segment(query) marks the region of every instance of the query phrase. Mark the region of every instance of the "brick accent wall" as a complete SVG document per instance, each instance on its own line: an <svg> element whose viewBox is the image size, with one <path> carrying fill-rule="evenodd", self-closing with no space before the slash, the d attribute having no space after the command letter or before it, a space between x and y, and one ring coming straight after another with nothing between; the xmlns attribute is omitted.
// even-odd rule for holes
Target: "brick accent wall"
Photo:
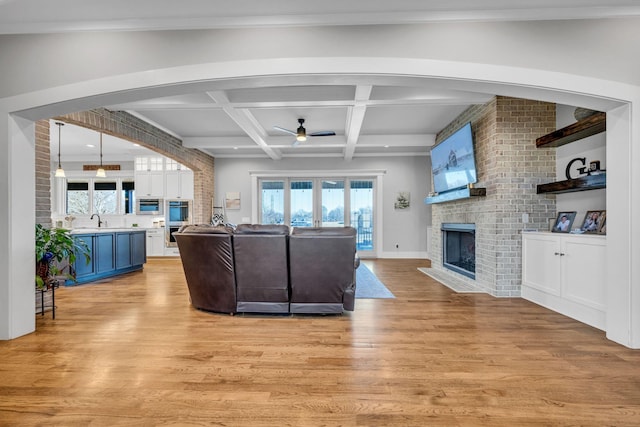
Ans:
<svg viewBox="0 0 640 427"><path fill-rule="evenodd" d="M93 110L79 112L57 117L55 119L109 134L138 144L162 155L173 159L190 168L194 173L194 185L193 220L197 223L206 223L210 222L214 192L214 158L198 150L184 147L181 140L159 129L128 113L120 111L112 111L102 108Z"/></svg>
<svg viewBox="0 0 640 427"><path fill-rule="evenodd" d="M436 142L440 142L467 122L471 122L474 135L478 182L475 186L487 189L487 196L436 204L432 208L432 245L431 250L432 268L447 272L468 284L496 296L519 296L521 284L521 230L525 228L548 229L548 219L555 216L555 197L535 194L537 184L552 181L555 176L555 150L551 148L539 149L535 147L535 139L556 129L555 105L543 102L503 97L497 97L484 105L470 107L437 135ZM476 281L445 269L442 265L442 237L440 227L443 222L476 223ZM526 212L529 216L529 224L523 224L521 216Z"/></svg>
<svg viewBox="0 0 640 427"><path fill-rule="evenodd" d="M50 125L48 120L40 120L35 123L35 181L36 187L35 191L36 203L36 223L41 224L48 228L51 226L51 183L50 150Z"/></svg>

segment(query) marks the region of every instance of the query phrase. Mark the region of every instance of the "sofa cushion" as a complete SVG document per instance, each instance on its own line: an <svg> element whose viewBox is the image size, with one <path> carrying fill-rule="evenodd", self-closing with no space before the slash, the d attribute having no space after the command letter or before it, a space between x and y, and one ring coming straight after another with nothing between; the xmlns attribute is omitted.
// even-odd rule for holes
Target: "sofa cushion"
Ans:
<svg viewBox="0 0 640 427"><path fill-rule="evenodd" d="M311 237L315 238L322 237L351 236L356 236L356 229L352 227L303 227L301 228L294 228L291 234L297 237Z"/></svg>
<svg viewBox="0 0 640 427"><path fill-rule="evenodd" d="M184 225L179 228L178 233L187 233L210 234L232 234L233 230L228 227L220 225L216 226L208 224L187 224L189 225Z"/></svg>
<svg viewBox="0 0 640 427"><path fill-rule="evenodd" d="M290 230L288 226L284 225L270 224L239 224L235 230L234 234L240 234L242 235L247 234L282 235L289 235Z"/></svg>

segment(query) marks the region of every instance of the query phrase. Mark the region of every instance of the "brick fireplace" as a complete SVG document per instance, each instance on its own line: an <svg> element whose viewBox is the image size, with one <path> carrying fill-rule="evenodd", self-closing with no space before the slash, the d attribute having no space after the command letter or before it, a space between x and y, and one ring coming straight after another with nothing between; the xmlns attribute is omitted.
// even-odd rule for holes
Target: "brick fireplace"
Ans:
<svg viewBox="0 0 640 427"><path fill-rule="evenodd" d="M520 296L521 270L521 232L523 228L547 229L548 218L555 217L555 196L536 195L536 184L553 181L555 177L555 149L537 149L535 143L536 138L555 130L555 105L543 102L503 97L497 97L484 105L470 107L437 136L438 143L470 120L473 126L478 177L478 182L474 186L486 188L486 196L453 201L432 205L431 268L437 271L443 283L449 277L456 281L461 281L477 290L486 292L495 296ZM443 263L443 240L441 231L443 223L475 224L475 277L446 268ZM526 212L529 222L525 225L521 219Z"/></svg>

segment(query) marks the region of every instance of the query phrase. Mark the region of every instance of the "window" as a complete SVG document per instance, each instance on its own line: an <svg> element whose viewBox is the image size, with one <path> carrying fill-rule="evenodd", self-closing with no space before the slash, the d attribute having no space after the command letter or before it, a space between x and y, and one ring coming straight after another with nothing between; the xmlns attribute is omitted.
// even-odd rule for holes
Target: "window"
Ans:
<svg viewBox="0 0 640 427"><path fill-rule="evenodd" d="M135 205L134 186L134 181L129 178L122 180L118 178L114 178L108 181L106 180L86 179L84 180L72 178L66 182L65 194L60 197L64 197L66 208L64 213L74 215L90 215L94 213L103 214L133 214Z"/></svg>
<svg viewBox="0 0 640 427"><path fill-rule="evenodd" d="M284 181L261 181L261 224L284 224Z"/></svg>
<svg viewBox="0 0 640 427"><path fill-rule="evenodd" d="M116 182L108 182L98 181L94 182L93 203L93 212L100 214L117 214L118 210L116 186Z"/></svg>
<svg viewBox="0 0 640 427"><path fill-rule="evenodd" d="M67 214L72 214L76 215L89 214L89 184L86 182L67 182L66 202L67 210Z"/></svg>
<svg viewBox="0 0 640 427"><path fill-rule="evenodd" d="M374 207L373 180L351 180L350 185L351 190L350 192L351 198L350 202L351 212L351 225L357 229L357 249L361 251L373 249L373 217Z"/></svg>
<svg viewBox="0 0 640 427"><path fill-rule="evenodd" d="M121 199L124 206L124 214L134 214L134 206L135 202L134 193L134 181L122 181L122 194Z"/></svg>

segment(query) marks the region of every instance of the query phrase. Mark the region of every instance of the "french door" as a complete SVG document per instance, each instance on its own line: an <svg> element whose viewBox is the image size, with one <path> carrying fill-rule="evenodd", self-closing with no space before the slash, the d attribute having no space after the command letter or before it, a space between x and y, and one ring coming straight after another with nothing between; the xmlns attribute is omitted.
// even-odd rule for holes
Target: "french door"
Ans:
<svg viewBox="0 0 640 427"><path fill-rule="evenodd" d="M374 253L374 214L375 210L374 179L370 178L272 178L259 180L259 222L265 224L285 224L295 227L320 227L353 226L357 231L357 249L360 254Z"/></svg>

